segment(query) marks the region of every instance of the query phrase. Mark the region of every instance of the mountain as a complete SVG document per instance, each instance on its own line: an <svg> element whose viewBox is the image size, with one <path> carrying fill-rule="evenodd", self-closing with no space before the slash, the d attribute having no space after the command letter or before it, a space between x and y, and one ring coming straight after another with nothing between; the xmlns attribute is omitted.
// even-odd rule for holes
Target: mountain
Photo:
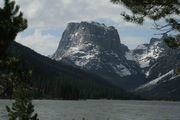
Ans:
<svg viewBox="0 0 180 120"><path fill-rule="evenodd" d="M58 47L55 53L50 58L80 69L90 73L95 74L103 78L107 82L116 86L124 88L124 89L133 91L137 94L150 99L169 99L174 100L179 99L180 95L180 76L176 73L176 69L180 66L180 49L175 50L170 48L164 43L163 39L169 35L164 34L162 38L152 38L149 43L145 44L139 45L133 50L129 50L127 46L126 46L121 43L119 35L117 31L114 27L94 22L83 22L79 23L69 23L63 34Z"/></svg>
<svg viewBox="0 0 180 120"><path fill-rule="evenodd" d="M86 22L83 22L79 23L69 23L66 29L63 34L58 47L56 51L51 57L53 59L57 61L60 61L67 64L97 75L103 78L108 82L114 85L119 87L119 86L126 89L131 89L135 88L143 83L144 76L141 71L141 69L138 64L134 61L127 60L125 56L126 52L129 51L128 47L122 44L121 44L119 35L117 31L114 27L110 26L109 27L99 23L93 22L90 23Z"/></svg>
<svg viewBox="0 0 180 120"><path fill-rule="evenodd" d="M161 39L153 38L151 39L149 44L143 44L138 46L137 48L126 53L126 58L129 60L135 61L139 64L141 68L143 73L146 75L146 79L147 83L140 86L134 91L137 93L147 97L151 99L179 99L180 97L179 92L180 94L180 76L176 73L176 69L180 66L180 49L172 49L168 47L167 46L164 42L163 39L168 35L164 35Z"/></svg>
<svg viewBox="0 0 180 120"><path fill-rule="evenodd" d="M98 76L73 67L60 62L57 62L47 57L43 56L24 46L15 42L13 43L12 43L7 53L9 57L10 56L14 56L20 60L22 62L16 67L21 66L23 66L28 69L32 70L32 90L33 96L34 98L59 99L101 99L105 98L110 99L133 99L138 98L133 95L134 94L129 93L118 87L116 87L111 84L107 82L102 78ZM6 93L0 98L5 98L10 96L10 92L6 91ZM11 91L12 87L7 89ZM1 83L0 79L0 85L2 89Z"/></svg>
<svg viewBox="0 0 180 120"><path fill-rule="evenodd" d="M164 43L163 39L167 36L165 34L161 39L153 38L151 39L149 44L145 44L139 45L133 50L126 52L126 58L129 60L136 61L139 65L141 67L142 71L146 76L146 78L149 78L151 74L151 70L156 66L158 59L164 56L166 56L166 55L169 51L173 51Z"/></svg>

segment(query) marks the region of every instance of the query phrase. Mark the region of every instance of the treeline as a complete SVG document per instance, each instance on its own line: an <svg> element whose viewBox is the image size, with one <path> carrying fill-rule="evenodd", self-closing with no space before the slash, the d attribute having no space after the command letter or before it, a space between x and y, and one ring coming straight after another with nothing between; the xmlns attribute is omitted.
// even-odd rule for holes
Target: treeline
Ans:
<svg viewBox="0 0 180 120"><path fill-rule="evenodd" d="M132 94L128 93L123 90L119 88L114 88L110 86L101 84L89 79L80 79L64 76L51 80L47 77L45 78L40 78L40 76L38 81L37 78L34 87L35 85L37 89L32 93L36 93L34 96L37 98L41 97L42 98L53 99L51 98L57 99L70 100L89 99L131 99L135 98Z"/></svg>

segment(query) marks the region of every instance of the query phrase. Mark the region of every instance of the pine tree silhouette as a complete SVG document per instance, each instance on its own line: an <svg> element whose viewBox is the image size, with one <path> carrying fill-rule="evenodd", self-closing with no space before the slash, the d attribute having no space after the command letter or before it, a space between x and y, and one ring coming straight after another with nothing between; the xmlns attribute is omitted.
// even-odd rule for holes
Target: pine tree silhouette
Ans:
<svg viewBox="0 0 180 120"><path fill-rule="evenodd" d="M26 29L27 27L27 20L23 18L23 13L21 12L19 12L19 6L15 4L15 1L5 0L4 1L4 7L2 8L0 8L0 56L2 56L5 52L6 50L9 46L12 41L14 41L17 34L18 33Z"/></svg>

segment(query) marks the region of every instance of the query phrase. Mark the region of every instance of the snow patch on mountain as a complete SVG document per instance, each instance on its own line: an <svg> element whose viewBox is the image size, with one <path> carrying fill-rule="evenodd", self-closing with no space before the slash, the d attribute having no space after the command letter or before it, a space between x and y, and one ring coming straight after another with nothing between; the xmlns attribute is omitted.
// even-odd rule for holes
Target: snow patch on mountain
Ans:
<svg viewBox="0 0 180 120"><path fill-rule="evenodd" d="M136 55L132 52L134 51L129 51L131 52L126 52L125 56L127 60L135 61L139 64L141 68L149 67L150 60L148 59L145 58L149 56L145 53L144 53L141 55L137 55L136 53Z"/></svg>
<svg viewBox="0 0 180 120"><path fill-rule="evenodd" d="M67 50L63 55L58 58L55 59L58 60L62 60L60 59L65 58L70 56L74 56L72 59L78 55L77 57L78 57L81 59L75 63L77 64L75 65L82 66L86 65L89 61L99 54L99 52L98 47L91 44L92 43L88 43L86 44L78 44L74 45ZM87 51L84 50L88 48L93 48Z"/></svg>
<svg viewBox="0 0 180 120"><path fill-rule="evenodd" d="M115 72L116 73L121 77L127 76L131 75L131 73L124 65L120 64L121 65L113 66L113 68Z"/></svg>
<svg viewBox="0 0 180 120"><path fill-rule="evenodd" d="M126 53L126 59L129 60L136 61L138 64L139 62L139 64L141 68L145 68L149 67L152 60L155 60L159 58L161 53L165 50L163 48L158 45L161 44L162 40L161 42L160 40L155 42L151 45L143 44L138 46L135 50L127 52Z"/></svg>
<svg viewBox="0 0 180 120"><path fill-rule="evenodd" d="M176 75L178 76L173 76L169 79L172 80L173 80L179 77L180 77L180 75Z"/></svg>
<svg viewBox="0 0 180 120"><path fill-rule="evenodd" d="M153 66L148 69L149 70L145 72L146 78L149 76L151 71L158 63L154 64Z"/></svg>
<svg viewBox="0 0 180 120"><path fill-rule="evenodd" d="M165 79L163 78L165 78L170 75L173 75L174 74L174 70L172 70L167 73L161 76L154 80L150 81L150 82L143 85L139 87L134 91L136 91L146 88L152 88L150 87L157 85L155 84L159 84L157 83L161 81ZM164 82L166 81L162 81ZM171 76L171 78L172 78L172 77Z"/></svg>

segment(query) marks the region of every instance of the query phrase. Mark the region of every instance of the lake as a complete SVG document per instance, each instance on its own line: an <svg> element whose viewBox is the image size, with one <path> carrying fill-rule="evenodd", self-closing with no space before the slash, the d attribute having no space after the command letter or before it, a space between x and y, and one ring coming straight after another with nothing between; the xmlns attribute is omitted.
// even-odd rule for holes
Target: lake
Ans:
<svg viewBox="0 0 180 120"><path fill-rule="evenodd" d="M154 101L132 101L110 100L98 100L76 101L70 101L40 100L36 100L32 102L35 104L35 108L39 115L40 120L82 120L82 118L86 118L86 120L180 120L180 102L176 102ZM12 101L6 100L0 100L0 120L7 120L7 114L5 108L6 105L11 105Z"/></svg>

